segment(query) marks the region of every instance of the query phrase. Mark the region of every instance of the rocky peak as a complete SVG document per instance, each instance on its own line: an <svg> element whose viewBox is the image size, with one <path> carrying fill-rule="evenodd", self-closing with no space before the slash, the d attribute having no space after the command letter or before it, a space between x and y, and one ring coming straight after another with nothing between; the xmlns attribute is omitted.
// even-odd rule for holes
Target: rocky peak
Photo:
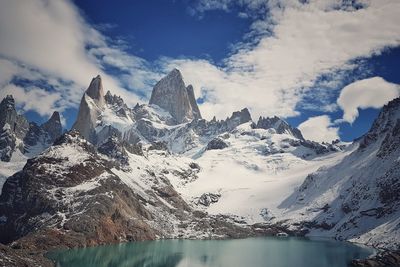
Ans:
<svg viewBox="0 0 400 267"><path fill-rule="evenodd" d="M92 79L92 80L87 90L86 89L86 94L93 99L98 106L100 108L104 106L105 102L104 93L101 76L99 75Z"/></svg>
<svg viewBox="0 0 400 267"><path fill-rule="evenodd" d="M16 121L17 113L15 107L15 101L12 95L8 95L1 101L0 106L0 129L2 129L6 123L10 125L12 131L14 130L14 126Z"/></svg>
<svg viewBox="0 0 400 267"><path fill-rule="evenodd" d="M247 108L241 109L243 110L233 112L231 118L230 116L229 120L238 120L240 125L241 124L242 124L252 120L249 110Z"/></svg>
<svg viewBox="0 0 400 267"><path fill-rule="evenodd" d="M163 78L154 86L149 103L156 105L169 112L175 119L177 123L181 123L195 119L201 116L196 103L193 90L191 89L187 90L181 74L179 70L173 69L167 76Z"/></svg>
<svg viewBox="0 0 400 267"><path fill-rule="evenodd" d="M59 112L55 111L52 115L48 121L41 125L41 127L44 131L48 133L51 140L49 141L54 142L62 133L62 126Z"/></svg>
<svg viewBox="0 0 400 267"><path fill-rule="evenodd" d="M84 94L81 100L78 113L77 119L72 128L77 130L89 141L96 144L96 138L95 129L99 115L100 115L105 105L105 98L103 89L102 82L100 75L96 76L98 77L93 78L88 88Z"/></svg>
<svg viewBox="0 0 400 267"><path fill-rule="evenodd" d="M128 108L124 101L121 97L116 95L112 95L110 91L107 91L107 92L104 98L105 98L106 105L107 104L111 106L115 106L117 108L128 109Z"/></svg>
<svg viewBox="0 0 400 267"><path fill-rule="evenodd" d="M10 161L16 145L16 139L11 130L10 124L6 123L0 131L0 160L3 161L8 162Z"/></svg>
<svg viewBox="0 0 400 267"><path fill-rule="evenodd" d="M276 116L272 117L268 117L264 118L265 117L260 117L256 125L256 128L269 129L275 129L275 131L279 134L289 134L299 139L305 139L302 135L300 130L296 128L291 126L284 120Z"/></svg>
<svg viewBox="0 0 400 267"><path fill-rule="evenodd" d="M373 123L371 128L368 133L363 136L360 141L360 149L363 149L371 144L376 142L379 140L383 140L381 146L378 156L384 157L383 156L392 152L397 149L400 145L400 97L394 99L384 106L378 116Z"/></svg>
<svg viewBox="0 0 400 267"><path fill-rule="evenodd" d="M188 85L186 88L191 106L194 118L195 119L201 119L202 117L199 109L195 98L193 86L192 85Z"/></svg>

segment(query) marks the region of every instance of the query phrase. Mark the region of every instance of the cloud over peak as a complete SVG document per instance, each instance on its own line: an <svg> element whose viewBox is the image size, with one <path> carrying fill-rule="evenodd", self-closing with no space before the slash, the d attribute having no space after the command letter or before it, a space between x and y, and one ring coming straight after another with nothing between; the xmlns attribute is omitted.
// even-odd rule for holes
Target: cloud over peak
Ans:
<svg viewBox="0 0 400 267"><path fill-rule="evenodd" d="M365 79L357 81L348 85L343 88L337 101L338 104L343 111L343 121L353 123L359 114L358 109L375 108L380 108L388 102L400 95L400 86L386 81L380 77L373 77L371 78Z"/></svg>

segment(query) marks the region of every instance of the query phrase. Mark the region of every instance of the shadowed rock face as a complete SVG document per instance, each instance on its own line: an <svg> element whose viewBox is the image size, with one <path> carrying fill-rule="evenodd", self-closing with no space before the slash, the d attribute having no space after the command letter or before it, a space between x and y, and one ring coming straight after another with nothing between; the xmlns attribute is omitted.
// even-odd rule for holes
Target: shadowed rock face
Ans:
<svg viewBox="0 0 400 267"><path fill-rule="evenodd" d="M87 90L86 89L86 94L93 99L100 108L104 106L105 102L104 93L101 76L99 75L92 79L92 80Z"/></svg>
<svg viewBox="0 0 400 267"><path fill-rule="evenodd" d="M41 128L48 133L50 138L51 138L51 142L54 142L62 133L62 126L59 112L55 111L52 115L50 119L48 121L41 125Z"/></svg>
<svg viewBox="0 0 400 267"><path fill-rule="evenodd" d="M103 89L101 77L98 75L97 77L93 78L88 88L84 94L81 100L78 113L77 119L72 128L79 131L89 142L95 143L96 139L95 130L97 119L105 105L104 91Z"/></svg>
<svg viewBox="0 0 400 267"><path fill-rule="evenodd" d="M192 85L188 85L186 89L188 94L189 99L191 106L194 118L195 119L201 119L202 117L199 109L195 98L193 86Z"/></svg>
<svg viewBox="0 0 400 267"><path fill-rule="evenodd" d="M60 120L59 112L54 112L51 118L45 123L39 126L35 123L29 123L27 119L23 115L17 114L14 99L12 95L9 95L4 98L0 104L0 161L10 161L13 153L16 149L16 144L19 143L18 146L22 153L29 152L29 148L40 143L43 149L51 145L57 137L58 138L62 133L62 126ZM18 139L24 142L16 142Z"/></svg>
<svg viewBox="0 0 400 267"><path fill-rule="evenodd" d="M150 100L149 104L153 104L158 106L167 111L174 117L177 123L180 123L188 121L199 118L201 118L200 112L197 106L194 95L193 89L190 85L187 90L185 85L181 74L179 70L173 69L167 76L162 79L154 86Z"/></svg>

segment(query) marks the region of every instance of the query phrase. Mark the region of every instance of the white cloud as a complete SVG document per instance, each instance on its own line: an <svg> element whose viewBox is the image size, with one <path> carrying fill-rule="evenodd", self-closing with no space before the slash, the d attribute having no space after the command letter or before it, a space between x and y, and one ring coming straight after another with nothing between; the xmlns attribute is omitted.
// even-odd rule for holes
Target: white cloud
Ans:
<svg viewBox="0 0 400 267"><path fill-rule="evenodd" d="M135 57L126 54L111 45L106 37L86 22L82 15L72 2L68 0L58 1L36 0L28 1L0 1L0 86L6 86L13 77L17 77L34 81L41 78L40 82L44 83L42 89L36 86L36 90L42 90L44 94L48 95L43 88L47 85L53 85L56 92L53 97L58 95L58 99L54 101L55 106L48 106L47 113L51 113L50 108L61 110L72 106L77 107L82 94L89 84L92 78L98 74L102 75L105 88L124 97L129 104L133 104L140 100L138 96L124 89L121 82L115 77L108 75L103 70L105 64L112 64L122 68L127 61L132 62ZM31 108L39 113L43 114L45 107L32 104ZM98 58L87 50L87 46L98 50ZM125 62L118 62L121 58L125 58ZM131 64L132 70L136 67ZM25 91L31 90L28 86Z"/></svg>
<svg viewBox="0 0 400 267"><path fill-rule="evenodd" d="M6 86L14 75L28 79L44 81L55 88L54 96L59 96L50 107L61 110L78 105L81 95L93 76L101 74L104 79L105 88L122 96L131 106L141 99L146 100L155 81L174 67L181 69L186 83L193 83L197 96L206 100L200 107L204 117L210 119L215 115L219 118L224 118L236 110L247 107L251 110L253 117L273 115L284 117L299 115L297 109L306 96L316 95L323 100L323 89L308 89L321 74L334 73L339 70L356 68L358 64L349 64L349 60L374 54L389 46L398 46L400 42L400 18L397 13L400 8L400 2L396 0L364 1L366 6L356 11L337 0L311 1L304 5L295 0L279 1L247 0L201 1L198 7L203 12L217 8L229 11L235 3L239 3L254 21L247 36L243 43L237 44L231 55L218 65L208 60L163 58L151 63L139 57L127 53L118 43L110 41L106 36L87 23L75 6L69 0L59 1L33 0L29 1L0 1L0 86ZM107 65L121 70L121 75L111 76L103 71ZM327 97L321 109L330 111L337 107ZM35 85L38 90L44 90L45 86Z"/></svg>
<svg viewBox="0 0 400 267"><path fill-rule="evenodd" d="M211 62L191 59L167 60L168 69L175 65L181 69L187 82L195 85L197 95L209 97L213 102L207 102L200 107L206 118L210 118L215 114L220 118L226 117L231 111L247 106L253 111L254 115L275 115L286 117L298 114L296 109L306 95L318 94L317 90L326 90L315 88L311 91L309 89L320 75L335 72L339 70L356 68L359 66L348 61L361 57L369 57L387 47L400 45L400 32L398 10L400 10L400 2L396 0L366 1L364 8L356 10L344 4L345 1L330 0L322 1L310 1L306 4L302 4L298 1L238 1L252 8L267 3L270 15L253 22L253 32L264 33L266 29L273 34L263 34L256 45L246 44L237 47L237 51L224 61L224 66L218 67ZM200 7L201 11L217 8L228 11L234 1L227 0L222 2L205 0ZM332 103L324 103L324 107L333 107Z"/></svg>
<svg viewBox="0 0 400 267"><path fill-rule="evenodd" d="M320 142L330 142L334 140L339 139L339 128L334 126L329 116L325 115L320 116L312 117L309 118L298 126L303 135L306 139L315 141Z"/></svg>
<svg viewBox="0 0 400 267"><path fill-rule="evenodd" d="M379 77L367 78L369 79L360 80L350 84L343 88L337 101L338 104L343 111L343 120L352 124L359 115L358 109L373 108L380 108L389 101L399 96L400 94L400 86L396 84L390 83Z"/></svg>

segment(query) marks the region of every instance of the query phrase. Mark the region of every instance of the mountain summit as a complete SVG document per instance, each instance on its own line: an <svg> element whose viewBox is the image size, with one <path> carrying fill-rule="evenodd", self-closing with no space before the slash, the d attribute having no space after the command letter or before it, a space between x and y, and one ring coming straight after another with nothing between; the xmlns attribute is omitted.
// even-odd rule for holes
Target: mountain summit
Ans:
<svg viewBox="0 0 400 267"><path fill-rule="evenodd" d="M72 128L77 130L88 140L93 143L95 142L95 134L94 129L96 126L97 119L105 105L105 100L104 93L101 76L99 74L97 77L93 78L88 88L85 92L81 100L78 114L77 119Z"/></svg>
<svg viewBox="0 0 400 267"><path fill-rule="evenodd" d="M158 82L154 87L151 96L149 104L153 104L158 106L169 112L174 119L179 123L185 122L194 119L201 119L201 115L195 99L193 88L190 84L188 87L186 87L181 74L178 69L174 69L165 77Z"/></svg>

